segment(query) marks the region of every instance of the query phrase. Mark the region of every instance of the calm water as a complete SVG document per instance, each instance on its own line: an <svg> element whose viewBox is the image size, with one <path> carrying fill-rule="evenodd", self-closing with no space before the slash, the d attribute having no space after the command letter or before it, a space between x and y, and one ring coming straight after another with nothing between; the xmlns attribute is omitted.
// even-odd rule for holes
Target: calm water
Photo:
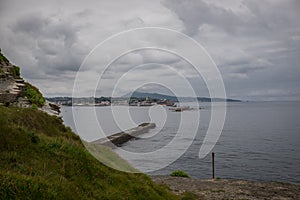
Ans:
<svg viewBox="0 0 300 200"><path fill-rule="evenodd" d="M254 180L273 181L282 181L300 183L300 102L249 102L245 103L231 103L227 104L227 112L225 124L221 135L213 150L216 155L215 161L216 169L216 177ZM180 169L185 171L194 177L201 178L211 178L211 159L210 154L203 159L198 159L198 154L210 120L210 103L202 103L200 106L206 108L200 111L200 122L194 139L189 132L191 127L196 123L194 115L199 111L187 111L180 113L170 111L166 108L160 107L114 107L119 111L116 116L118 124L115 121L111 112L110 107L96 107L96 113L98 120L94 119L93 115L94 107L75 107L76 117L78 126L76 131L75 127L71 107L62 107L62 115L66 125L71 126L84 140L91 141L103 137L99 132L98 122L106 135L118 132L125 129L131 128L140 123L152 121L156 123L157 127L144 135L140 139L128 142L121 149L135 153L150 152L163 147L171 141L179 130L179 123L183 115L189 119L183 126L185 131L186 137L179 138L178 144L178 149L172 149L166 153L171 156L177 152L175 150L182 151L180 144L187 140L194 141L188 149L180 158L165 168L149 173L152 174L168 174L173 171ZM151 159L128 159L132 164L139 169L146 171L163 161L153 156ZM128 111L132 119L131 122L128 117Z"/></svg>

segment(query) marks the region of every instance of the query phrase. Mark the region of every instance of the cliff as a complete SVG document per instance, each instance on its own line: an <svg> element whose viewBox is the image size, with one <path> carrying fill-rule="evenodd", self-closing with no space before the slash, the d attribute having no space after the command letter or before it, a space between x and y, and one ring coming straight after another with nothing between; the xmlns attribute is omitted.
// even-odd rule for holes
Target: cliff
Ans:
<svg viewBox="0 0 300 200"><path fill-rule="evenodd" d="M16 66L11 64L6 57L2 54L0 49L0 103L7 105L11 103L13 103L17 101L19 97L23 97L25 95L26 87L24 81L20 76L20 68Z"/></svg>
<svg viewBox="0 0 300 200"><path fill-rule="evenodd" d="M58 115L60 112L59 106L52 103L46 101L40 91L35 87L29 83L25 82L20 73L20 67L17 66L10 63L8 59L3 55L0 48L0 105L8 106L12 104L12 105L20 107L29 107L41 110L51 115Z"/></svg>

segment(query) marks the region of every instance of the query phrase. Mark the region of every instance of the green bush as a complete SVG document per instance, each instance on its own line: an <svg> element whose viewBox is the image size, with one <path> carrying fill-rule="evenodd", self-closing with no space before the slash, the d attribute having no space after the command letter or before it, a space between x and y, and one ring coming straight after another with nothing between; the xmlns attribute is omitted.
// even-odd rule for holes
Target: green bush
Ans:
<svg viewBox="0 0 300 200"><path fill-rule="evenodd" d="M38 110L38 106L36 104L32 104L31 108L35 110Z"/></svg>
<svg viewBox="0 0 300 200"><path fill-rule="evenodd" d="M13 72L15 77L20 77L20 67L14 65L13 67L14 71L15 72Z"/></svg>
<svg viewBox="0 0 300 200"><path fill-rule="evenodd" d="M45 100L40 91L35 87L28 83L26 83L26 88L25 95L28 99L33 105L31 106L34 106L34 104L39 107L41 107L45 105Z"/></svg>
<svg viewBox="0 0 300 200"><path fill-rule="evenodd" d="M175 170L177 171L173 171L170 175L170 176L179 177L183 177L190 178L190 176L185 172L181 170Z"/></svg>

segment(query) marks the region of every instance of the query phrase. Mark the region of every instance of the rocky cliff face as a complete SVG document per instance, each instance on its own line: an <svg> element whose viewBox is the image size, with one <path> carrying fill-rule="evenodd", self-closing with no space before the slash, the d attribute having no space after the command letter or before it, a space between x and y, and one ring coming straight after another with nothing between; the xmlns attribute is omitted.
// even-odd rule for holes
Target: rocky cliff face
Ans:
<svg viewBox="0 0 300 200"><path fill-rule="evenodd" d="M33 107L34 103L30 101L26 95L27 95L28 86L31 85L27 83L25 83L24 79L20 75L20 68L10 63L8 59L3 55L0 48L0 104L8 106L13 105L21 107ZM60 113L60 109L57 105L47 102L45 102L43 106L37 107L40 110L46 112L51 115L57 115Z"/></svg>
<svg viewBox="0 0 300 200"><path fill-rule="evenodd" d="M16 102L19 97L23 97L26 89L26 84L25 86L24 81L20 76L20 72L19 67L12 65L2 54L0 49L0 103L5 104L7 105L11 103Z"/></svg>

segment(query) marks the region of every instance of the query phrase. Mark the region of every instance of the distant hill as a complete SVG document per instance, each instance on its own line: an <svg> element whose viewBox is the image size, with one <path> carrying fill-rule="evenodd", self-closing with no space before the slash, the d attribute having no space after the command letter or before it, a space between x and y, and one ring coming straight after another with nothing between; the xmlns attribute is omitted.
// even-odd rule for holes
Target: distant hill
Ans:
<svg viewBox="0 0 300 200"><path fill-rule="evenodd" d="M127 97L127 98L131 96L132 97L141 98L145 98L160 99L166 99L171 100L175 102L181 101L186 102L194 101L196 99L192 97L179 97L168 95L161 94L157 93L148 93L135 91L131 94L133 95L127 94L122 97ZM241 100L231 99L214 98L202 97L197 97L197 100L200 102L221 102L225 101L230 102L241 102Z"/></svg>
<svg viewBox="0 0 300 200"><path fill-rule="evenodd" d="M156 93L147 93L135 91L131 95L129 94L124 95L123 97L127 97L127 98L129 97L144 98L161 99L166 99L171 100L177 102L178 102L178 101L177 97L173 96L167 95Z"/></svg>

